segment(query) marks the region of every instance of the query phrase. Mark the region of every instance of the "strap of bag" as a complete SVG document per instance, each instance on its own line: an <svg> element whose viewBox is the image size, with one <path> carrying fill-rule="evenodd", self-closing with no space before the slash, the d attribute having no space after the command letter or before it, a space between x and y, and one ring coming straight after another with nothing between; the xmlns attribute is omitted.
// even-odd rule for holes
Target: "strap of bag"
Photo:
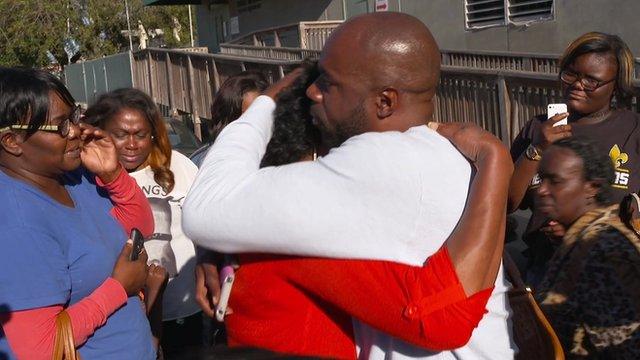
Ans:
<svg viewBox="0 0 640 360"><path fill-rule="evenodd" d="M526 306L528 310L524 310L521 305L519 310L531 313L537 321L537 327L547 336L539 341L541 341L548 344L553 353L551 354L553 360L565 360L563 349L558 337L553 328L533 297L532 290L526 286L515 263L505 249L503 252L503 265L508 280L512 283L513 287L508 298L511 302L516 297L522 299L523 295L526 299ZM521 354L517 357L523 359L536 358L537 354L531 357L532 354ZM517 311L516 308L512 308L513 311ZM528 327L535 324L527 324Z"/></svg>
<svg viewBox="0 0 640 360"><path fill-rule="evenodd" d="M62 310L56 317L56 333L53 354L53 360L81 360L75 348L73 334L72 325L70 317L66 310Z"/></svg>

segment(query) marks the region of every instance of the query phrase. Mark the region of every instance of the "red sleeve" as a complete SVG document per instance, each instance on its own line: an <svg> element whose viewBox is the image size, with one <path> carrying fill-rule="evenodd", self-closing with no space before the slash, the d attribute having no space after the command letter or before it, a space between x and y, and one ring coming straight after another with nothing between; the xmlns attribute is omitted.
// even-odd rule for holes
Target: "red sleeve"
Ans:
<svg viewBox="0 0 640 360"><path fill-rule="evenodd" d="M486 304L494 288L485 289L467 298L457 276L446 247L442 247L438 252L431 256L423 267L417 267L382 261L352 260L306 259L289 260L287 266L282 267L283 275L296 285L328 302L364 322L389 334L424 348L438 351L454 349L466 345L486 310Z"/></svg>
<svg viewBox="0 0 640 360"><path fill-rule="evenodd" d="M96 184L107 191L114 206L110 212L123 226L128 235L133 227L139 228L145 238L152 236L154 229L154 223L152 211L148 201L133 177L130 177L122 166L120 173L114 180L107 184L105 184L96 176Z"/></svg>
<svg viewBox="0 0 640 360"><path fill-rule="evenodd" d="M57 314L64 310L61 305L49 306L49 307L3 313L0 314L0 322L13 352L20 359L51 359L56 334L55 321ZM90 295L77 303L66 308L72 323L75 346L83 344L96 329L104 324L109 316L127 302L127 295L121 284L113 278L109 278Z"/></svg>

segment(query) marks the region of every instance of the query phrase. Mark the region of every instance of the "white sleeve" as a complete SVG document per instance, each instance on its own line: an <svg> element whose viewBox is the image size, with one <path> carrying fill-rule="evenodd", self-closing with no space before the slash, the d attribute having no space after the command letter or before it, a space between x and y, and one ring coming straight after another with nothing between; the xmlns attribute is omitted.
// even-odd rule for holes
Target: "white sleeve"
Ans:
<svg viewBox="0 0 640 360"><path fill-rule="evenodd" d="M272 133L274 101L265 96L259 96L241 118L228 125L220 135L204 160L183 207L183 229L197 245L227 253L259 252L340 258L382 259L389 260L402 259L408 249L403 244L415 242L416 221L420 214L420 176L414 176L412 166L385 158L386 150L384 144L353 138L318 161L297 163L278 167L258 168ZM402 191L397 191L397 173L405 179ZM393 164L386 172L376 168L379 163Z"/></svg>

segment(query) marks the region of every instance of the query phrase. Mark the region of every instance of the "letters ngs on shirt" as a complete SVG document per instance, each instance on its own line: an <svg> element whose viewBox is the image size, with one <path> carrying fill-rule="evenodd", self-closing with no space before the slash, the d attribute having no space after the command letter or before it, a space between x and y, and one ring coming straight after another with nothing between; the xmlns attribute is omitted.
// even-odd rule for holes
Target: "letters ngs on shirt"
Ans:
<svg viewBox="0 0 640 360"><path fill-rule="evenodd" d="M159 196L157 195L164 197L168 195L164 189L159 185L155 184L157 185L147 185L142 187L142 189L147 198L150 195L154 195Z"/></svg>

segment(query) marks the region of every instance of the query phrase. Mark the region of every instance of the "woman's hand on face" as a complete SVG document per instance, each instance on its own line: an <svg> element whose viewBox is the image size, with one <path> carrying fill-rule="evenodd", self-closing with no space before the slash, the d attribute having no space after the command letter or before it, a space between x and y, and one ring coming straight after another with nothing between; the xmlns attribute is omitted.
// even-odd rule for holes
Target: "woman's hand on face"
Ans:
<svg viewBox="0 0 640 360"><path fill-rule="evenodd" d="M562 114L557 114L546 121L542 125L539 133L533 135L532 144L540 150L544 150L551 144L556 141L572 136L571 125L563 125L553 126L558 122L568 117L569 113L560 113Z"/></svg>
<svg viewBox="0 0 640 360"><path fill-rule="evenodd" d="M478 168L482 166L483 161L487 160L498 161L505 167L505 171L510 176L513 169L513 164L509 152L502 142L495 136L472 123L464 122L441 123L431 122L427 125L432 129L436 130L439 134L451 141L458 150Z"/></svg>
<svg viewBox="0 0 640 360"><path fill-rule="evenodd" d="M147 262L148 257L146 252L143 248L137 260L133 261L129 260L131 253L133 250L133 243L130 239L123 248L114 266L111 277L116 280L122 285L128 296L135 296L145 285L148 273Z"/></svg>
<svg viewBox="0 0 640 360"><path fill-rule="evenodd" d="M82 141L81 159L84 166L90 171L98 176L103 183L108 183L114 180L120 172L120 164L118 160L117 150L110 136L104 131L98 128L82 123L80 126L81 132L80 137Z"/></svg>

